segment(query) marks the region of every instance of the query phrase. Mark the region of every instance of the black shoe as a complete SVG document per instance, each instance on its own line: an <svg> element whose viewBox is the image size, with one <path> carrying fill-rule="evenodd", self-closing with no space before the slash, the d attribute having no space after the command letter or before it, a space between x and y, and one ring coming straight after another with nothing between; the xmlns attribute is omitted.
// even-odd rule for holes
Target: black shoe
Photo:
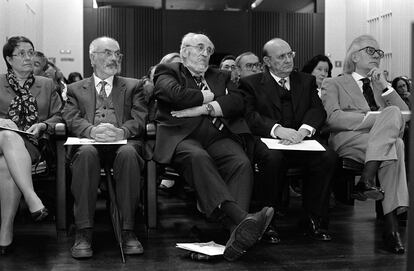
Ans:
<svg viewBox="0 0 414 271"><path fill-rule="evenodd" d="M353 193L352 193L351 197L357 200L364 201L368 199L378 200L382 200L384 197L384 192L380 187L370 186L369 184L362 182L358 182L354 189Z"/></svg>
<svg viewBox="0 0 414 271"><path fill-rule="evenodd" d="M299 222L299 226L304 230L304 234L309 237L316 240L321 241L330 241L333 239L332 238L327 229L323 229L320 227L320 223L319 219L316 218L311 216L306 217L308 218L303 219Z"/></svg>
<svg viewBox="0 0 414 271"><path fill-rule="evenodd" d="M76 231L76 235L74 244L71 249L71 254L73 258L78 259L84 258L88 258L92 257L93 253L93 251L91 247L92 239L92 230L91 228L87 228L85 229L81 229Z"/></svg>
<svg viewBox="0 0 414 271"><path fill-rule="evenodd" d="M384 233L383 238L386 248L391 252L397 254L403 254L405 253L405 249L402 243L400 236L398 232L392 232L388 233Z"/></svg>
<svg viewBox="0 0 414 271"><path fill-rule="evenodd" d="M6 246L0 246L0 256L5 256L11 252L12 248L12 243Z"/></svg>
<svg viewBox="0 0 414 271"><path fill-rule="evenodd" d="M144 251L142 246L135 234L132 230L123 230L122 233L122 246L125 254L128 255L139 254L143 254Z"/></svg>
<svg viewBox="0 0 414 271"><path fill-rule="evenodd" d="M48 209L44 207L43 208L39 210L32 213L31 214L32 219L36 222L42 221L44 219L48 216Z"/></svg>
<svg viewBox="0 0 414 271"><path fill-rule="evenodd" d="M275 228L271 224L267 229L263 235L261 240L264 242L272 244L279 244L281 240L280 239L279 235Z"/></svg>
<svg viewBox="0 0 414 271"><path fill-rule="evenodd" d="M270 223L273 217L274 212L273 208L269 207L265 207L260 211L253 214L248 214L245 219L241 221L231 233L229 240L227 241L223 256L227 261L233 261L237 259L241 256L259 240L260 240Z"/></svg>

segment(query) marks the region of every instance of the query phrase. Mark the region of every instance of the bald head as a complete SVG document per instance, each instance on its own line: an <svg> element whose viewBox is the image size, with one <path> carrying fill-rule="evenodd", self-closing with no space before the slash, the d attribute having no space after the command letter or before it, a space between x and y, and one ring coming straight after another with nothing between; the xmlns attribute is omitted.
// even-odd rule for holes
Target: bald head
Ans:
<svg viewBox="0 0 414 271"><path fill-rule="evenodd" d="M278 38L274 38L266 43L263 48L263 55L264 55L263 59L264 63L269 69L272 73L279 77L284 78L288 76L292 72L294 63L293 61L294 53L288 43L282 39Z"/></svg>

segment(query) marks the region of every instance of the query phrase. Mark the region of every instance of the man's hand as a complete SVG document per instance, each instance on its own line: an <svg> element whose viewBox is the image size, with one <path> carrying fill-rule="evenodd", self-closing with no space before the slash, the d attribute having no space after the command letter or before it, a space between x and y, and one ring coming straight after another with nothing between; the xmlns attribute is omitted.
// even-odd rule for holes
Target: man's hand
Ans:
<svg viewBox="0 0 414 271"><path fill-rule="evenodd" d="M13 129L17 129L18 131L18 128L16 124L10 119L6 119L0 118L0 126Z"/></svg>
<svg viewBox="0 0 414 271"><path fill-rule="evenodd" d="M35 123L37 124L33 124L26 132L31 133L37 138L39 137L44 130L46 130L47 126L45 123Z"/></svg>
<svg viewBox="0 0 414 271"><path fill-rule="evenodd" d="M92 128L91 133L91 137L97 141L102 142L112 142L124 139L124 130L120 128L118 128L113 125L109 123L102 123L97 126Z"/></svg>
<svg viewBox="0 0 414 271"><path fill-rule="evenodd" d="M372 86L373 86L373 90L378 93L381 94L384 89L388 87L388 82L387 82L383 72L384 71L380 69L375 67L376 68L372 68L368 73L367 76L371 78Z"/></svg>
<svg viewBox="0 0 414 271"><path fill-rule="evenodd" d="M277 137L281 139L280 144L289 145L298 143L302 141L304 137L302 137L302 134L294 129L282 127L283 126L278 126L275 130L274 132L276 137Z"/></svg>
<svg viewBox="0 0 414 271"><path fill-rule="evenodd" d="M174 117L180 118L187 117L195 117L208 114L207 110L205 105L200 105L202 106L198 106L181 110L177 111L171 111L171 115Z"/></svg>
<svg viewBox="0 0 414 271"><path fill-rule="evenodd" d="M208 103L214 100L214 94L211 90L207 89L208 90L201 90L203 97L203 104Z"/></svg>

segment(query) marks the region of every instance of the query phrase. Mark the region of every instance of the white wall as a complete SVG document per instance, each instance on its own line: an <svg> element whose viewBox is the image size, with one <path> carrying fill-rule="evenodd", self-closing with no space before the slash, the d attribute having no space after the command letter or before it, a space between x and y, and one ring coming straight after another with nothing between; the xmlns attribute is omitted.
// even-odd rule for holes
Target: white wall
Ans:
<svg viewBox="0 0 414 271"><path fill-rule="evenodd" d="M83 0L0 0L0 46L2 47L9 36L23 35L29 38L34 44L36 50L42 51L45 55L56 59L56 65L61 69L66 77L71 71L77 71L83 74ZM6 66L3 60L0 60L0 73L6 72ZM65 61L65 58L71 58L75 61ZM63 53L71 51L69 55Z"/></svg>
<svg viewBox="0 0 414 271"><path fill-rule="evenodd" d="M414 21L414 0L326 0L325 5L325 46L326 54L331 54L331 60L334 61L340 56L343 61L346 49L354 38L362 34L371 34L378 40L381 48L386 53L386 57L382 61L381 67L388 70L390 74L389 80L400 75L411 75L411 25ZM333 75L334 76L342 71L335 69ZM334 48L344 48L342 55L340 51Z"/></svg>

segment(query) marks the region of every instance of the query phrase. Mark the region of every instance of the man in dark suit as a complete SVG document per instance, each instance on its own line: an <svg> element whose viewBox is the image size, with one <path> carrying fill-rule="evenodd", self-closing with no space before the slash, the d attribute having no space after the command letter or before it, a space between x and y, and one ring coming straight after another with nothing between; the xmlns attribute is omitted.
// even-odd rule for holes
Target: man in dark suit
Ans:
<svg viewBox="0 0 414 271"><path fill-rule="evenodd" d="M293 71L293 59L295 54L286 41L276 38L266 43L263 50L264 54L263 59L266 71L240 79L240 87L245 95L246 107L246 119L253 134L262 137L271 137L280 139L282 144L296 144L307 138L314 138L318 135L318 131L325 122L326 114L322 104L317 94L317 89L315 78L309 75ZM336 154L328 148L325 152L308 152L269 150L265 148L257 150L255 156L260 161L258 169L266 174L262 180L266 190L264 197L265 204L269 204L277 208L280 204L281 196L288 167L292 165L303 165L307 167L308 173L303 182L303 204L306 214L301 220L300 224L308 235L315 239L327 241L332 239L327 230L328 222L328 203L330 191L330 185L336 162Z"/></svg>
<svg viewBox="0 0 414 271"><path fill-rule="evenodd" d="M91 257L93 253L91 245L93 222L96 203L97 192L100 180L101 166L105 163L111 165L114 173L116 196L122 219L121 223L123 247L126 254L143 254L142 246L133 232L136 207L139 199L141 170L143 166L142 151L142 138L147 114L144 105L142 91L142 82L136 79L120 77L117 74L122 56L118 42L112 38L101 37L94 40L90 45L90 58L94 71L93 76L69 85L68 90L68 100L64 109L63 117L66 122L70 134L77 137L94 139L100 142L112 142L128 138L127 145L85 145L77 146L71 150L70 155L72 175L72 183L71 187L74 198L74 209L75 223L77 228L75 242L71 250L73 258L84 258Z"/></svg>
<svg viewBox="0 0 414 271"><path fill-rule="evenodd" d="M157 118L158 122L154 159L161 163L171 163L179 172L189 184L195 188L202 211L208 216L215 215L224 215L226 220L230 225L231 234L226 246L224 257L229 261L235 260L258 241L270 222L273 215L273 209L265 207L260 212L253 214L248 214L252 185L252 169L251 164L245 153L241 144L242 139L240 135L250 133L246 123L242 118L244 106L243 99L231 81L230 73L209 68L209 59L214 51L214 46L208 37L202 34L188 33L182 39L180 54L183 63L175 63L158 66L154 76L155 88L155 96L158 102Z"/></svg>

